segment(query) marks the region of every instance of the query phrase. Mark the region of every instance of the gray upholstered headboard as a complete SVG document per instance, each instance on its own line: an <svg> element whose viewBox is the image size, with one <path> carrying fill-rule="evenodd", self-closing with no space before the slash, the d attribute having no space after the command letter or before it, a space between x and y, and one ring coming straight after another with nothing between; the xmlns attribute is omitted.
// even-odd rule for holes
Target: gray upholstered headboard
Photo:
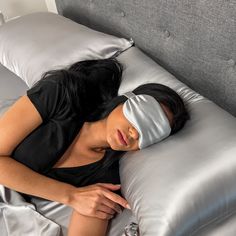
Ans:
<svg viewBox="0 0 236 236"><path fill-rule="evenodd" d="M128 38L132 37L136 45L178 78L196 91L212 100L235 116L236 116L236 0L223 0L219 1L213 0L111 0L55 0L60 14L97 30Z"/></svg>

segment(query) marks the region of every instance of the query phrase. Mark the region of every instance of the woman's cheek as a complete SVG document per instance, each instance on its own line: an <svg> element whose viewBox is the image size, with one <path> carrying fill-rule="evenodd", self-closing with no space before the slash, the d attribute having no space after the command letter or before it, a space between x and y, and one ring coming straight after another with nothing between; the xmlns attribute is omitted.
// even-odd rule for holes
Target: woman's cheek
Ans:
<svg viewBox="0 0 236 236"><path fill-rule="evenodd" d="M107 141L112 149L115 150L116 150L117 147L115 146L117 146L114 138L112 134L109 134L107 138Z"/></svg>

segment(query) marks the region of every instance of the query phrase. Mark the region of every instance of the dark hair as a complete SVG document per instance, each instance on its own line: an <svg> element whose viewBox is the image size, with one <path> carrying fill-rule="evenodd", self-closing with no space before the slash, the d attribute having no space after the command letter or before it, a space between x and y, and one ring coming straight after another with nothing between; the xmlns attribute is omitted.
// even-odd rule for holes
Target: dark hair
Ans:
<svg viewBox="0 0 236 236"><path fill-rule="evenodd" d="M118 95L118 91L121 81L123 67L116 59L112 58L113 59L106 59L92 60L80 61L73 64L67 68L56 70L48 71L42 76L42 80L56 80L60 82L64 88L64 102L63 106L71 105L74 112L78 114L79 119L86 121L90 114L95 110L102 104L106 103Z"/></svg>
<svg viewBox="0 0 236 236"><path fill-rule="evenodd" d="M115 58L109 59L89 60L77 62L65 69L57 70L46 72L43 76L43 80L58 80L63 86L65 90L63 106L72 105L73 110L77 113L79 118L82 122L89 121L97 121L106 117L110 114L112 110L120 104L124 103L128 99L124 96L118 96L118 91L121 81L123 67ZM136 94L145 94L153 96L157 101L164 104L170 109L174 116L171 134L175 133L183 127L185 123L189 118L189 115L180 96L174 91L168 87L161 84L150 83L139 86L132 91ZM118 159L116 158L106 158L103 162L100 173L103 173L102 169L111 165ZM113 151L118 158L122 155L123 151Z"/></svg>
<svg viewBox="0 0 236 236"><path fill-rule="evenodd" d="M141 85L132 91L135 95L144 94L150 95L155 98L158 102L163 104L169 108L173 115L173 121L171 129L171 135L175 133L181 129L190 117L182 99L175 91L168 87L162 84L152 83ZM108 116L113 109L120 104L124 103L128 99L122 95L113 98L112 100L99 106L97 110L89 116L89 121L96 121L104 118Z"/></svg>
<svg viewBox="0 0 236 236"><path fill-rule="evenodd" d="M82 122L89 121L97 121L108 116L113 109L120 104L124 103L128 99L124 96L117 96L121 81L123 66L114 58L110 58L108 59L104 59L80 61L73 64L67 68L59 70L49 71L44 74L42 79L51 80L58 80L63 86L65 90L64 106L70 104ZM190 117L180 96L172 89L162 84L154 83L150 83L139 86L132 91L136 94L145 94L153 96L157 101L167 106L173 114L173 121L171 134L175 133L183 127L186 122Z"/></svg>
<svg viewBox="0 0 236 236"><path fill-rule="evenodd" d="M185 124L188 119L190 119L189 113L185 107L184 103L180 96L176 92L170 88L164 85L155 83L149 83L147 84L141 85L132 91L134 93L137 95L140 94L145 94L153 96L157 101L167 106L173 114L173 120L171 128L171 135L175 133L181 129ZM88 117L88 121L96 121L104 118L108 116L112 111L115 108L120 104L124 103L127 99L127 97L123 95L119 96L113 97L113 99L102 104ZM108 158L103 161L101 169L101 173L103 172L102 170L107 168L110 166L126 152L122 151L113 151L113 158Z"/></svg>

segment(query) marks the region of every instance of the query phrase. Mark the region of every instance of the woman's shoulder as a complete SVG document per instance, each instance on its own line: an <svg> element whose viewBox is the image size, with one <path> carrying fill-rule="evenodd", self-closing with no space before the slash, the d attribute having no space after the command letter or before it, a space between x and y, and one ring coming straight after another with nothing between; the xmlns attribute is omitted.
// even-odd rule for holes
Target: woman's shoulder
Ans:
<svg viewBox="0 0 236 236"><path fill-rule="evenodd" d="M49 76L44 77L38 81L27 91L27 95L34 93L40 93L47 94L50 96L54 97L54 96L59 94L61 96L65 91L65 84L62 77L57 75L58 74L52 74Z"/></svg>
<svg viewBox="0 0 236 236"><path fill-rule="evenodd" d="M52 76L51 76L47 78L44 78L36 83L34 86L27 91L27 95L28 97L34 105L39 112L41 116L44 121L49 119L53 117L60 112L63 107L67 107L65 103L65 89L61 81L60 77Z"/></svg>

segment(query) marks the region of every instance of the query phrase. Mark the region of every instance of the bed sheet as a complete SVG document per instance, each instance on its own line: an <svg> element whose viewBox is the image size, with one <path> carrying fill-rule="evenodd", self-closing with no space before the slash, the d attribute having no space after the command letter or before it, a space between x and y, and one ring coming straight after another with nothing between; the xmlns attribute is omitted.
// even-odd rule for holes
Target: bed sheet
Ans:
<svg viewBox="0 0 236 236"><path fill-rule="evenodd" d="M25 236L29 235L40 236L46 236L50 235L57 236L66 236L69 222L71 214L73 209L63 204L36 197L31 197L31 201L26 201L22 194L16 191L10 189L0 184L0 235L5 236ZM132 215L130 210L125 209L122 213L117 215L110 223L108 230L107 236L125 236L124 231L125 227L130 223L136 221Z"/></svg>
<svg viewBox="0 0 236 236"><path fill-rule="evenodd" d="M25 201L25 200L21 194L15 191L0 185L0 235L5 236L21 236L26 235L43 236L50 235L61 236L61 230L60 226L48 218L42 215L38 212L33 204Z"/></svg>
<svg viewBox="0 0 236 236"><path fill-rule="evenodd" d="M60 236L65 236L67 231L68 226L71 213L72 213L73 209L69 207L59 203L46 200L35 197L34 196L31 200L31 201L34 205L39 213L61 226L62 231ZM132 222L136 222L135 218L132 214L130 210L126 209L120 214L116 215L116 216L110 223L108 230L107 236L123 236L125 227L131 223Z"/></svg>

